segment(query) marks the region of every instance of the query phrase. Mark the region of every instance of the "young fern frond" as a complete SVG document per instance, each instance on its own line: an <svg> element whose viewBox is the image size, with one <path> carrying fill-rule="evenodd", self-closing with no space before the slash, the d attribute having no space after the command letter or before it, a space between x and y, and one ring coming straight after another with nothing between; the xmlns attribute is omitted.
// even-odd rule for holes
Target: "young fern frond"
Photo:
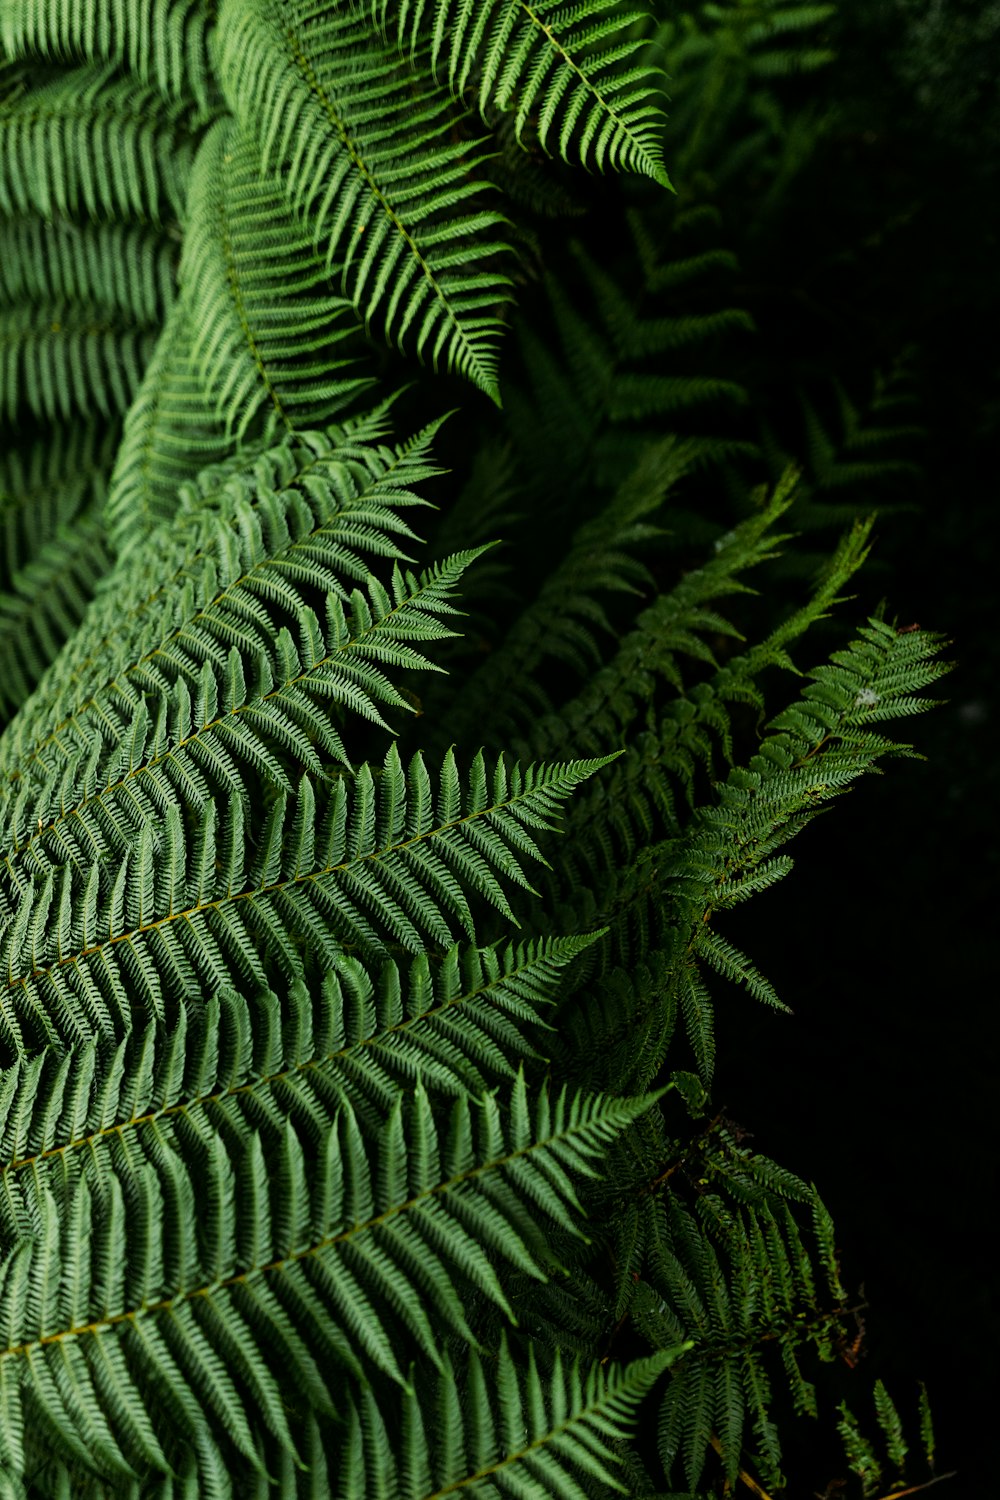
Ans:
<svg viewBox="0 0 1000 1500"><path fill-rule="evenodd" d="M393 0L370 0L372 13L382 27L395 34L403 50L412 52L429 41L432 69L459 98L473 97L487 122L495 111L512 113L517 140L589 166L640 173L667 187L671 186L662 158L661 77L653 67L632 62L646 44L635 35L635 26L647 18L642 10L625 11L611 0L584 0L568 10L553 0L481 0L419 0L409 5Z"/></svg>
<svg viewBox="0 0 1000 1500"><path fill-rule="evenodd" d="M487 184L475 174L484 154L482 144L468 136L447 92L435 85L418 57L409 64L380 42L350 8L336 9L303 0L222 0L218 24L218 65L227 100L241 126L256 137L264 170L282 173L290 202L318 248L320 263L338 275L343 291L369 326L375 318L384 338L434 367L455 370L497 400L496 347L509 281L493 264L506 246L495 237L504 221L498 212L476 205Z"/></svg>

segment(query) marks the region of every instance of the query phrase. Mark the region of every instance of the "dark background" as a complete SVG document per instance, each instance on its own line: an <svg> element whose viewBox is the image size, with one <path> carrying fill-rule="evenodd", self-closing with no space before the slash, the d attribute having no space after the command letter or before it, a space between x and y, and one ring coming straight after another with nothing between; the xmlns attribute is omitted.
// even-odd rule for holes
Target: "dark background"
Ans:
<svg viewBox="0 0 1000 1500"><path fill-rule="evenodd" d="M874 584L859 583L859 606L873 607L884 594L898 619L947 633L956 668L940 687L948 703L902 729L927 758L890 764L883 780L867 779L795 843L795 877L732 916L726 932L756 956L796 1015L770 1015L731 995L720 1004L716 1100L753 1129L755 1147L817 1183L838 1225L846 1286L865 1284L868 1380L880 1373L902 1406L913 1403L917 1377L927 1381L938 1430L939 1467L961 1471L939 1493L976 1496L989 1491L998 1319L995 1224L998 1203L994 1111L1000 990L994 955L1000 835L996 734L1000 623L996 611L1000 490L1000 236L1000 6L845 0L837 24L838 63L811 83L849 104L841 123L801 177L777 236L760 249L795 286L807 290L813 313L760 325L777 359L805 337L818 361L850 379L911 344L924 443L918 509L878 525Z"/></svg>

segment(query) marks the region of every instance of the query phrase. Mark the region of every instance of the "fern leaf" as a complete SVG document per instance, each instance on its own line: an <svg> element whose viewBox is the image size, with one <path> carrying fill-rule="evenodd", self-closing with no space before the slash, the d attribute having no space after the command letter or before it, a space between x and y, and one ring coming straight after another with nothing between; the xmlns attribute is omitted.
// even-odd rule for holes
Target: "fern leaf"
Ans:
<svg viewBox="0 0 1000 1500"><path fill-rule="evenodd" d="M154 84L170 99L192 94L204 108L213 93L206 46L212 8L203 0L108 0L99 7L74 5L71 0L12 0L5 6L0 23L0 39L8 56L14 58L37 54L62 62L77 60L112 63L125 67L144 82Z"/></svg>
<svg viewBox="0 0 1000 1500"><path fill-rule="evenodd" d="M216 418L190 354L190 315L182 298L172 305L128 414L105 505L105 514L111 546L121 556L176 511L178 486L210 461L221 457L226 450L223 428Z"/></svg>
<svg viewBox="0 0 1000 1500"><path fill-rule="evenodd" d="M24 303L15 308L0 308L0 414L12 422L23 417L23 408L44 419L69 419L78 414L118 415L128 407L155 345L152 332L118 321L99 308L71 303L36 305Z"/></svg>
<svg viewBox="0 0 1000 1500"><path fill-rule="evenodd" d="M678 1342L679 1333L694 1345L673 1367L659 1414L659 1450L668 1475L677 1459L683 1462L686 1485L696 1490L714 1434L727 1474L737 1474L747 1426L752 1423L760 1443L756 1458L765 1484L780 1483L780 1447L770 1417L771 1383L766 1364L768 1346L779 1345L794 1400L808 1407L811 1391L794 1362L797 1348L813 1338L827 1354L835 1348L840 1331L841 1303L829 1310L816 1296L808 1256L788 1207L761 1194L755 1207L744 1207L735 1213L710 1191L699 1190L697 1218L671 1194L658 1216L647 1212L645 1224L656 1229L638 1263L643 1277L630 1302L630 1314L656 1347Z"/></svg>
<svg viewBox="0 0 1000 1500"><path fill-rule="evenodd" d="M549 0L529 5L525 0L489 0L477 5L468 0L439 0L398 6L386 0L372 0L372 12L381 24L395 30L400 44L414 50L425 36L430 40L432 66L457 96L475 93L479 110L487 120L493 110L513 113L516 136L589 166L638 172L670 188L660 149L662 113L658 97L658 77L651 68L629 63L645 44L634 36L633 27L644 15L602 0L584 0L569 10Z"/></svg>
<svg viewBox="0 0 1000 1500"><path fill-rule="evenodd" d="M230 105L244 129L257 132L264 169L283 172L292 206L303 215L328 271L337 270L345 293L368 325L377 314L385 338L434 366L455 370L497 399L495 343L501 326L496 312L507 297L508 280L490 264L502 247L493 237L503 221L498 213L471 205L483 186L471 173L483 156L475 142L450 138L460 124L447 93L433 85L418 64L411 67L378 42L353 13L291 0L278 4L223 0L218 22L220 79Z"/></svg>
<svg viewBox="0 0 1000 1500"><path fill-rule="evenodd" d="M404 573L393 574L391 595L367 571L364 554L407 559L397 538L414 535L398 511L422 503L405 485L433 473L425 457L433 428L399 451L372 449L342 429L260 455L251 490L226 482L246 466L212 473L176 528L159 530L142 549L138 541L90 608L71 651L55 665L38 696L25 706L0 750L9 774L53 794L75 759L86 797L94 794L93 755L110 767L124 738L134 739L140 718L153 731L143 692L173 709L156 732L160 754L192 734L188 702L207 690L205 662L216 664L216 697L236 708L233 646L240 654L245 703L258 712L267 710L266 696L285 687L292 700L273 706L328 734L297 679L309 672L322 702L325 649L311 624L314 602L328 618L322 635L337 657L344 691L357 679L353 661L359 631L372 661L391 661L396 650L413 666L420 654L404 644L447 636L434 617L451 612L447 599L461 561L433 568L421 583ZM377 701L398 701L382 677L371 679ZM369 585L369 597L350 587L353 581ZM109 505L116 499L114 474Z"/></svg>
<svg viewBox="0 0 1000 1500"><path fill-rule="evenodd" d="M8 712L29 697L40 676L81 621L95 581L107 571L110 561L96 504L60 528L41 545L28 564L11 579L9 591L0 592L0 708Z"/></svg>
<svg viewBox="0 0 1000 1500"><path fill-rule="evenodd" d="M219 121L203 141L193 164L181 280L190 290L190 320L195 332L191 356L229 436L242 437L262 407L285 428L307 426L329 417L371 382L345 373L352 360L341 346L358 327L350 301L332 294L324 265L312 249L312 235L293 219L281 181L261 175L257 149L228 121Z"/></svg>
<svg viewBox="0 0 1000 1500"><path fill-rule="evenodd" d="M235 1164L217 1135L204 1142L202 1216L193 1234L194 1182L190 1165L164 1146L143 1166L122 1158L97 1181L81 1177L62 1216L43 1189L35 1239L21 1240L3 1268L9 1294L13 1267L32 1266L26 1297L7 1304L0 1449L15 1466L21 1414L54 1426L57 1451L84 1460L106 1476L140 1467L167 1468L164 1442L205 1431L228 1440L250 1463L259 1462L253 1435L256 1426L294 1455L288 1411L332 1410L338 1377L374 1366L401 1384L400 1340L412 1340L435 1365L442 1362L427 1311L471 1340L460 1290L470 1288L509 1311L496 1267L514 1264L526 1275L543 1276L549 1259L537 1212L573 1224L577 1205L565 1170L587 1172L608 1141L651 1102L525 1095L523 1079L516 1082L506 1125L493 1096L485 1096L473 1121L467 1099L457 1100L447 1132L440 1137L422 1088L404 1112L401 1099L385 1123L376 1165L346 1104L320 1140L312 1182L306 1182L303 1142L289 1125L266 1177L257 1143ZM77 1266L80 1245L87 1245L92 1268L116 1256L122 1267L113 1287ZM114 1195L147 1202L149 1212L123 1219L96 1210ZM169 1376L170 1401L149 1416L142 1388ZM116 1363L120 1384L110 1390L100 1378L103 1360ZM291 1400L279 1396L278 1370L292 1376Z"/></svg>
<svg viewBox="0 0 1000 1500"><path fill-rule="evenodd" d="M77 423L62 429L48 441L37 441L21 455L13 449L0 466L0 709L8 711L29 697L43 671L79 623L96 582L111 564L97 518L103 499L117 429L103 435L95 424Z"/></svg>
<svg viewBox="0 0 1000 1500"><path fill-rule="evenodd" d="M144 226L130 224L51 222L40 216L25 216L4 225L4 254L0 269L0 297L14 304L23 299L44 304L80 301L144 327L159 325L175 297L176 250L167 237Z"/></svg>
<svg viewBox="0 0 1000 1500"><path fill-rule="evenodd" d="M877 1417L885 1439L887 1453L890 1461L895 1467L898 1476L903 1477L908 1447L904 1438L902 1424L899 1414L882 1381L877 1379L874 1386L874 1398Z"/></svg>
<svg viewBox="0 0 1000 1500"><path fill-rule="evenodd" d="M520 861L539 856L533 833L553 827L552 817L573 788L606 763L601 760L509 770L500 761L489 778L481 756L472 763L465 793L452 755L443 763L436 799L423 759L416 755L406 771L393 745L377 778L366 764L351 778L337 777L319 799L305 777L294 799L280 792L259 824L255 857L247 858L247 816L237 795L221 810L210 801L186 835L176 814L170 860L140 836L122 859L92 862L76 875L69 865L60 876L66 915L54 930L47 918L56 891L54 871L38 884L22 881L12 915L0 935L0 965L7 978L0 1001L0 1026L15 1053L24 1053L29 1035L41 1042L121 1035L145 1016L162 1018L199 1003L204 987L267 981L261 954L293 978L304 974L302 950L333 967L346 944L368 958L385 956L389 942L418 953L427 939L450 946L454 925L474 935L470 898L478 897L513 918L501 880L529 887ZM140 912L134 896L136 872L154 857L152 907ZM285 831L299 823L308 828L312 855L304 867ZM240 876L232 885L215 851L230 844Z"/></svg>
<svg viewBox="0 0 1000 1500"><path fill-rule="evenodd" d="M58 215L87 215L95 219L128 219L157 222L182 215L191 150L191 136L198 126L185 103L167 103L150 88L133 80L118 80L114 67L87 67L60 74L53 82L30 88L13 85L0 100L0 208L7 215L36 211L48 219Z"/></svg>
<svg viewBox="0 0 1000 1500"><path fill-rule="evenodd" d="M79 754L66 766L64 758L70 747L64 740L59 771L40 783L29 777L22 781L12 827L14 851L34 870L46 868L52 858L82 863L96 850L104 857L129 850L143 818L157 820L161 809L192 799L204 807L210 790L245 801L244 779L251 771L289 793L301 768L323 776L325 760L349 764L341 737L330 716L330 707L346 709L386 728L378 706L409 707L382 668L425 668L430 665L415 645L451 635L435 616L448 610L448 594L473 555L449 559L420 578L395 571L392 596L370 579L370 602L355 590L350 614L328 597L326 631L306 605L299 610L300 643L295 643L287 627L275 628L277 661L271 667L266 638L241 637L257 679L248 686L241 654L235 645L222 657L221 672L208 660L181 656L176 677L140 664L129 677L139 687L123 739L87 740L81 724ZM58 785L59 809L51 799ZM88 790L96 777L100 790Z"/></svg>
<svg viewBox="0 0 1000 1500"><path fill-rule="evenodd" d="M404 1398L411 1411L403 1419L408 1438L401 1459L394 1458L389 1424L374 1398L366 1393L351 1413L338 1493L346 1500L358 1500L372 1493L375 1485L390 1500L479 1489L485 1484L535 1500L578 1500L586 1483L599 1484L605 1491L626 1492L617 1475L620 1460L615 1444L629 1429L637 1405L677 1353L667 1350L622 1369L607 1365L587 1367L566 1361L557 1353L553 1367L542 1376L530 1347L527 1368L517 1368L504 1340L493 1369L474 1353L460 1383L449 1361L443 1365L437 1389L422 1398L419 1392ZM436 1412L446 1412L455 1437L447 1448L431 1439L438 1429Z"/></svg>
<svg viewBox="0 0 1000 1500"><path fill-rule="evenodd" d="M593 939L548 940L508 947L501 953L454 945L433 968L425 955L415 958L406 974L391 960L375 975L347 954L312 990L294 982L281 997L266 991L249 1002L234 991L222 991L189 1019L183 1010L173 1030L150 1025L111 1046L88 1041L62 1054L50 1051L16 1063L0 1076L0 1099L9 1105L1 1132L4 1194L0 1208L0 1237L31 1233L31 1191L21 1186L30 1178L62 1199L82 1171L112 1166L120 1153L136 1160L154 1154L162 1142L183 1156L188 1134L224 1130L228 1141L248 1149L255 1132L269 1150L287 1121L307 1131L348 1100L366 1137L376 1138L402 1090L418 1082L438 1101L484 1091L490 1083L513 1076L517 1063L534 1052L530 1040L566 964Z"/></svg>

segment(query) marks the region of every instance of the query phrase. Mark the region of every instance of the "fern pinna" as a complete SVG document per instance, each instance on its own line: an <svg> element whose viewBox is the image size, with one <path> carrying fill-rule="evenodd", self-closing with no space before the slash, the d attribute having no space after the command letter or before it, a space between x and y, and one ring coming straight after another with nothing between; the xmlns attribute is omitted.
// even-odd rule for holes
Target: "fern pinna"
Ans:
<svg viewBox="0 0 1000 1500"><path fill-rule="evenodd" d="M809 1347L832 1359L850 1316L828 1216L814 1190L747 1148L711 1100L714 975L783 1004L725 929L724 911L789 873L786 843L861 773L908 749L883 732L943 670L934 637L875 616L810 669L798 643L835 608L868 552L871 522L854 523L806 588L775 560L794 553L797 477L789 468L769 493L742 481L759 448L724 419L747 395L713 360L753 320L710 290L730 253L698 241L706 215L672 188L663 159L666 23L608 0L576 5L223 0L9 0L0 19L1 702L0 775L0 1494L29 1497L588 1496L649 1489L656 1464L689 1487L782 1482L776 1384L810 1412ZM633 183L621 215L646 287L637 305L575 233L613 170ZM710 25L683 55L708 61L682 95L693 120L722 59ZM876 1407L895 1463L903 1443L881 1386ZM651 227L668 204L672 236L661 263ZM641 1402L656 1435L631 1441ZM456 460L462 492L453 496L440 454ZM704 286L689 308L654 303ZM800 679L790 702L772 677Z"/></svg>

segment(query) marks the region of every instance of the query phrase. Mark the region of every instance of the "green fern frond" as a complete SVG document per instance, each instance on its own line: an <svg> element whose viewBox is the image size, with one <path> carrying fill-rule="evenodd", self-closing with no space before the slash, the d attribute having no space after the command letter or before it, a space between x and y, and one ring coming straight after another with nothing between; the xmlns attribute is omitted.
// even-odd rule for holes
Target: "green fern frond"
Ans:
<svg viewBox="0 0 1000 1500"><path fill-rule="evenodd" d="M102 525L99 499L58 529L35 550L29 562L11 578L7 587L0 591L0 712L10 714L32 693L40 677L81 622L95 584L107 571L111 562Z"/></svg>
<svg viewBox="0 0 1000 1500"><path fill-rule="evenodd" d="M333 714L340 709L387 728L379 708L410 709L383 669L431 669L419 646L452 634L436 617L453 612L447 599L474 554L450 559L419 578L394 569L391 594L370 578L367 596L355 589L349 613L332 594L327 597L325 630L309 606L301 606L297 641L284 624L276 625L273 655L245 629L239 645L207 657L179 653L172 672L149 664L153 651L125 678L134 687L122 738L88 735L93 719L81 714L66 729L57 761L37 762L21 777L10 823L0 822L10 843L6 866L16 884L23 874L40 873L68 858L80 868L97 853L102 859L128 849L144 819L157 820L165 807L205 806L213 793L247 801L244 780L256 771L264 782L291 792L295 773L303 768L321 777L330 763L350 764ZM112 728L114 716L101 714L103 729ZM122 696L121 677L112 686Z"/></svg>
<svg viewBox="0 0 1000 1500"><path fill-rule="evenodd" d="M61 426L44 441L37 440L22 452L12 448L0 463L0 712L8 714L30 696L43 672L79 624L96 583L111 564L98 520L118 430L101 431L96 424L83 422Z"/></svg>
<svg viewBox="0 0 1000 1500"><path fill-rule="evenodd" d="M496 345L501 326L498 310L508 298L509 279L493 268L494 258L507 247L495 239L503 216L473 204L486 185L475 173L483 158L482 146L468 137L446 91L437 88L419 64L408 65L376 39L351 12L294 0L224 0L219 12L217 53L222 87L242 128L257 135L264 171L282 171L291 203L308 228L329 272L337 271L344 291L368 326L377 315L384 338L437 368L455 369L497 400Z"/></svg>
<svg viewBox="0 0 1000 1500"><path fill-rule="evenodd" d="M436 424L397 450L379 445L386 415L383 411L325 434L301 434L293 441L208 469L175 499L181 514L143 540L140 534L91 605L71 649L55 663L36 697L23 707L0 748L0 801L9 802L11 780L59 781L76 751L87 757L98 739L113 739L112 751L130 729L148 689L161 698L182 675L194 692L206 660L228 674L230 646L240 648L244 682L285 681L283 666L297 677L293 656L311 651L317 625L310 620L309 638L303 644L298 619L306 604L327 613L327 594L335 627L358 584L376 582L366 558L410 559L402 543L416 539L402 513L425 503L408 486L437 471L426 455ZM447 570L428 589L432 612L446 613ZM287 632L279 656L276 637L283 625ZM361 596L361 614L370 613L370 601ZM114 474L108 504L115 500Z"/></svg>
<svg viewBox="0 0 1000 1500"><path fill-rule="evenodd" d="M196 370L191 353L192 332L189 312L182 298L171 307L127 416L105 507L105 519L113 552L123 558L136 543L148 537L159 523L170 520L176 509L179 486L204 466L228 452L224 432Z"/></svg>
<svg viewBox="0 0 1000 1500"><path fill-rule="evenodd" d="M201 144L192 169L181 278L189 292L190 321L195 333L191 355L228 437L240 440L262 407L281 428L306 427L331 416L371 382L346 371L356 361L343 346L359 326L350 301L333 294L325 266L312 247L313 234L293 218L281 180L263 175L256 147L228 120L217 122Z"/></svg>
<svg viewBox="0 0 1000 1500"><path fill-rule="evenodd" d="M645 846L623 875L612 853L589 865L602 873L599 898L585 899L587 858L572 851L565 861L557 855L558 889L574 895L571 921L580 926L609 925L609 939L596 951L605 970L663 949L671 976L661 999L664 1035L669 1035L671 1018L681 1011L702 1077L710 1079L714 1054L711 999L699 973L701 943L707 944L704 958L727 964L709 924L716 913L739 903L762 886L781 878L792 865L776 852L807 825L823 805L886 756L912 754L908 747L871 730L868 725L923 710L931 701L915 695L949 669L935 658L941 641L925 632L901 632L874 618L847 651L835 652L830 663L805 675L815 679L795 704L770 722L768 735L746 769L734 768L716 788L717 804L700 808L682 835ZM734 959L733 974L745 975L772 1004L775 998L769 987Z"/></svg>
<svg viewBox="0 0 1000 1500"><path fill-rule="evenodd" d="M530 1347L527 1367L519 1370L503 1340L495 1364L472 1354L459 1382L450 1361L444 1364L435 1387L425 1397L418 1391L404 1398L402 1458L396 1458L390 1435L396 1424L366 1392L351 1412L337 1494L344 1500L361 1500L376 1492L391 1500L429 1500L440 1494L511 1493L528 1500L579 1500L597 1484L603 1492L626 1493L620 1479L618 1443L633 1424L636 1407L679 1351L663 1351L625 1367L570 1363L557 1352L552 1369L540 1372ZM454 1438L446 1449L435 1440L443 1419Z"/></svg>
<svg viewBox="0 0 1000 1500"><path fill-rule="evenodd" d="M24 1468L24 1427L49 1429L57 1450L109 1476L170 1468L164 1446L175 1433L225 1438L252 1464L260 1464L253 1429L264 1427L278 1446L296 1454L289 1415L338 1409L345 1378L372 1367L405 1384L398 1354L410 1340L436 1365L441 1360L429 1315L474 1343L460 1291L472 1290L512 1314L495 1268L506 1263L536 1277L546 1275L551 1260L537 1215L573 1225L579 1212L568 1174L591 1173L606 1144L651 1102L539 1096L529 1100L521 1077L504 1114L493 1096L455 1102L447 1130L439 1132L425 1092L419 1086L406 1110L400 1098L385 1122L377 1152L367 1150L348 1105L320 1137L310 1182L302 1140L288 1125L272 1162L265 1159L257 1137L235 1163L217 1135L204 1140L199 1171L201 1214L195 1230L195 1182L191 1165L161 1143L142 1164L121 1158L98 1178L81 1176L60 1215L51 1191L40 1191L33 1235L10 1244L2 1267L6 1313L0 1357L0 1456L12 1469ZM164 1405L153 1412L141 1393L152 1383L165 1391ZM278 1387L278 1370L291 1377L292 1387Z"/></svg>
<svg viewBox="0 0 1000 1500"><path fill-rule="evenodd" d="M850 1469L862 1480L862 1495L868 1500L878 1492L882 1475L882 1469L872 1443L863 1433L845 1401L839 1404L840 1418L837 1425Z"/></svg>
<svg viewBox="0 0 1000 1500"><path fill-rule="evenodd" d="M789 536L774 529L793 502L797 475L791 470L776 488L768 504L715 542L714 554L702 567L689 571L672 588L661 591L651 605L637 615L629 632L623 636L611 661L593 676L581 694L559 709L552 709L536 726L532 739L540 743L578 742L593 745L619 744L655 695L658 680L663 679L680 695L688 688L678 658L684 656L717 669L713 684L719 682L718 704L729 693L734 672L724 681L709 641L712 637L739 637L739 631L714 608L717 601L736 594L753 594L753 588L741 576L775 556ZM747 680L754 678L764 665L779 659L777 641L767 644L748 667ZM692 459L689 448L673 454L673 466L679 477ZM683 700L667 708L683 720ZM713 714L703 694L705 716L711 726ZM802 614L802 630L810 617L807 609ZM817 595L816 614L822 608Z"/></svg>
<svg viewBox="0 0 1000 1500"><path fill-rule="evenodd" d="M401 46L415 50L425 38L431 42L431 65L458 97L475 94L479 110L487 120L493 110L514 112L515 135L550 151L550 135L561 158L575 157L585 165L641 173L670 188L660 144L663 114L658 98L660 77L651 66L627 65L646 44L634 34L635 23L645 19L643 11L627 11L607 0L584 0L569 10L550 0L529 5L525 0L437 0L432 9L426 0L399 6L392 0L371 0L372 12L381 25L395 31Z"/></svg>
<svg viewBox="0 0 1000 1500"><path fill-rule="evenodd" d="M903 1433L902 1423L898 1412L888 1393L882 1380L877 1378L874 1387L874 1398L877 1418L886 1443L886 1449L890 1462L894 1465L899 1476L903 1476L908 1448Z"/></svg>
<svg viewBox="0 0 1000 1500"><path fill-rule="evenodd" d="M530 723L553 710L541 681L540 669L548 658L560 662L560 680L589 675L602 660L597 638L612 636L612 627L599 595L640 592L650 582L648 570L635 554L661 532L650 520L690 466L691 454L687 446L669 437L648 452L601 512L578 528L563 559L548 575L536 599L524 609L487 661L466 679L462 699L449 714L450 732L457 737L487 734L492 745L509 744ZM601 734L592 726L595 744Z"/></svg>
<svg viewBox="0 0 1000 1500"><path fill-rule="evenodd" d="M169 99L192 95L204 109L214 93L210 77L207 42L213 11L207 0L102 0L99 6L77 5L71 0L9 0L0 19L0 40L8 57L19 58L35 54L61 62L77 61L116 63L147 83L155 84Z"/></svg>
<svg viewBox="0 0 1000 1500"><path fill-rule="evenodd" d="M67 420L78 414L112 416L127 410L154 348L154 333L119 321L103 309L73 302L58 302L39 306L26 302L14 307L0 308L0 415L13 423L23 416L23 408L46 420Z"/></svg>
<svg viewBox="0 0 1000 1500"><path fill-rule="evenodd" d="M679 784L689 808L696 804L695 777L702 768L713 780L723 775L733 763L732 704L748 704L763 715L766 705L759 678L772 668L797 671L787 649L846 596L841 592L867 558L871 522L857 523L847 533L821 573L807 602L787 615L766 638L726 661L709 679L688 687L684 696L667 700L652 727L630 739L625 753L605 777L573 804L567 825L575 847L567 867L619 869L658 837L679 835L685 821L676 804L674 782ZM659 670L659 647L651 648L655 639L640 629L623 639L617 655L580 696L537 724L530 741L530 754L555 755L566 742L590 751L614 742L631 729L653 689L653 674ZM739 569L739 529L722 543ZM773 879L788 871L788 864L773 867ZM796 503L791 490L786 489L783 503ZM672 649L669 634L661 646Z"/></svg>
<svg viewBox="0 0 1000 1500"><path fill-rule="evenodd" d="M466 1093L482 1094L491 1083L513 1077L518 1063L535 1052L529 1037L540 1028L564 969L594 938L571 938L507 945L502 952L454 944L436 965L420 954L405 972L392 960L373 971L346 953L313 989L294 981L280 998L269 990L249 1001L234 991L223 991L191 1015L182 1010L172 1030L153 1023L128 1034L116 1045L88 1041L62 1054L50 1050L16 1062L0 1076L3 1196L0 1200L0 1238L31 1233L33 1197L43 1186L61 1200L81 1174L124 1157L144 1159L165 1143L180 1155L208 1131L221 1132L231 1150L247 1149L255 1132L269 1149L277 1142L287 1121L307 1132L348 1102L365 1137L375 1139L403 1089L419 1083L438 1102Z"/></svg>
<svg viewBox="0 0 1000 1500"><path fill-rule="evenodd" d="M839 1402L840 1419L837 1426L849 1470L861 1481L861 1493L867 1499L888 1490L900 1496L924 1489L940 1480L956 1477L954 1473L944 1474L935 1473L933 1428L925 1388L921 1383L919 1403L919 1427L924 1461L927 1466L923 1482L917 1482L917 1471L907 1463L911 1453L900 1414L881 1379L876 1379L873 1392L874 1412L879 1434L874 1442L868 1436L845 1401Z"/></svg>
<svg viewBox="0 0 1000 1500"><path fill-rule="evenodd" d="M933 1473L934 1468L935 1446L935 1438L933 1420L926 1386L921 1382L919 1394L919 1420L921 1441L926 1462Z"/></svg>
<svg viewBox="0 0 1000 1500"><path fill-rule="evenodd" d="M675 1345L682 1337L693 1342L693 1349L675 1364L661 1407L658 1426L659 1452L668 1475L679 1458L683 1462L685 1482L696 1491L713 1434L717 1436L728 1479L735 1482L744 1445L753 1430L758 1439L755 1463L765 1484L780 1484L780 1448L768 1413L772 1401L769 1347L779 1354L795 1405L815 1415L815 1399L798 1366L798 1350L812 1342L827 1356L840 1339L842 1306L832 1288L818 1294L810 1258L787 1203L763 1201L734 1211L709 1191L696 1200L697 1218L672 1195L646 1217L647 1245L642 1280L636 1283L629 1312L656 1347Z"/></svg>
<svg viewBox="0 0 1000 1500"><path fill-rule="evenodd" d="M24 299L39 303L82 302L125 317L141 326L158 326L175 298L176 249L167 238L145 226L104 223L51 222L40 216L30 216L4 224L4 253L0 266L0 297L14 304Z"/></svg>
<svg viewBox="0 0 1000 1500"><path fill-rule="evenodd" d="M517 447L527 456L525 483L542 496L552 488L563 494L575 483L615 488L665 431L677 431L680 415L703 406L745 404L747 394L740 384L714 372L702 349L711 356L717 338L751 325L744 311L717 305L718 293L706 293L709 311L678 321L669 298L651 303L648 288L641 283L625 286L597 265L580 243L569 245L579 286L567 286L565 276L546 275L545 290L554 332L523 319L517 331L527 376L525 388L514 385L504 395ZM719 434L703 437L693 433L687 423L684 442L700 460L719 461L755 451L752 445ZM731 265L722 251L720 259L680 255L656 266L656 274L675 270L680 281L710 277L718 264ZM632 216L632 235L636 235L638 221Z"/></svg>
<svg viewBox="0 0 1000 1500"><path fill-rule="evenodd" d="M0 209L6 216L35 211L46 217L84 215L100 220L122 219L156 223L182 216L193 138L199 124L187 104L167 102L152 89L133 80L116 78L115 68L88 67L65 72L42 86L13 88L0 100Z"/></svg>
<svg viewBox="0 0 1000 1500"><path fill-rule="evenodd" d="M329 969L347 945L365 959L386 957L389 943L418 954L428 941L450 947L454 926L475 937L470 898L479 898L514 920L501 880L530 889L520 860L540 857L533 833L550 830L560 803L606 760L508 770L501 760L489 777L482 756L473 760L464 792L452 753L445 758L436 790L419 754L405 771L394 745L376 776L368 765L315 787L304 775L294 797L279 791L262 818L238 794L212 801L187 819L175 794L163 816L138 816L126 856L52 868L36 881L6 865L7 911L0 934L0 968L7 977L0 996L0 1027L15 1055L45 1042L70 1042L98 1035L117 1038L150 1016L165 1020L200 1002L205 989L268 982L261 954L294 979L304 976L303 952Z"/></svg>

